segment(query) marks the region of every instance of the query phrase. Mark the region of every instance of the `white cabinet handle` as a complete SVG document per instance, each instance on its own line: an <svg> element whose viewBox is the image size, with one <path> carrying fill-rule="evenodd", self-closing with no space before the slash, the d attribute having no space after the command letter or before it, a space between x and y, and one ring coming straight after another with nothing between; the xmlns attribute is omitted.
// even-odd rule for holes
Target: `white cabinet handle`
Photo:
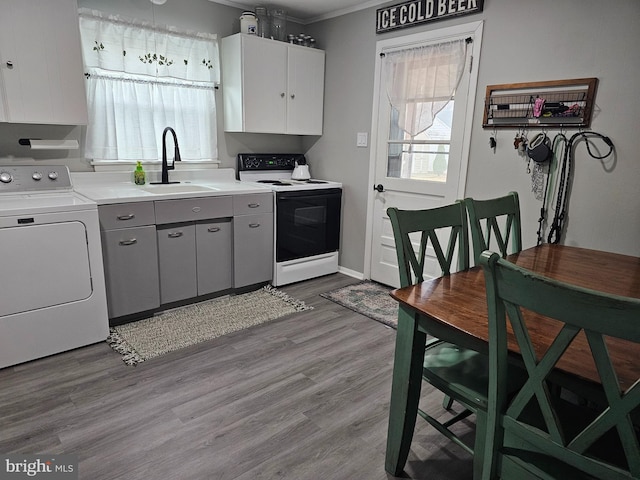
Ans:
<svg viewBox="0 0 640 480"><path fill-rule="evenodd" d="M133 245L137 243L137 239L136 238L132 238L132 239L120 241L119 244L122 246L128 246Z"/></svg>
<svg viewBox="0 0 640 480"><path fill-rule="evenodd" d="M184 235L182 231L177 231L179 232L172 232L168 234L168 238L178 238Z"/></svg>
<svg viewBox="0 0 640 480"><path fill-rule="evenodd" d="M208 232L212 232L212 233L220 231L220 227L210 227L209 229L208 227Z"/></svg>
<svg viewBox="0 0 640 480"><path fill-rule="evenodd" d="M251 203L247 205L249 206L247 207L252 208L257 208L261 205L258 203Z"/></svg>
<svg viewBox="0 0 640 480"><path fill-rule="evenodd" d="M260 223L253 223L248 225L250 226L248 227L252 228L256 228L260 227Z"/></svg>
<svg viewBox="0 0 640 480"><path fill-rule="evenodd" d="M127 215L121 215L117 216L117 220L125 221L128 220L135 218L135 215L133 214L129 214Z"/></svg>
<svg viewBox="0 0 640 480"><path fill-rule="evenodd" d="M12 69L13 69L14 65L12 61L7 61L6 64L7 68Z"/></svg>

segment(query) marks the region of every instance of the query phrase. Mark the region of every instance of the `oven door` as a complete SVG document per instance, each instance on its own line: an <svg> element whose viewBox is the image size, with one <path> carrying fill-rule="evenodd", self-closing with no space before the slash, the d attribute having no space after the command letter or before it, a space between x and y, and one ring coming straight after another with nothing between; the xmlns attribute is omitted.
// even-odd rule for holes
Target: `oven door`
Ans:
<svg viewBox="0 0 640 480"><path fill-rule="evenodd" d="M341 205L342 190L338 188L323 189L303 191L281 192L276 193L276 262L282 262L337 251L339 246Z"/></svg>

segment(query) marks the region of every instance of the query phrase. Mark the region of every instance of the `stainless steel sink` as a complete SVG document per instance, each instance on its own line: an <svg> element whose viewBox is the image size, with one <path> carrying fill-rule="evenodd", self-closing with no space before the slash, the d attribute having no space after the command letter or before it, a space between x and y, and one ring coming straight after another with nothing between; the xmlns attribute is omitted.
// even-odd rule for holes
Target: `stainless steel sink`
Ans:
<svg viewBox="0 0 640 480"><path fill-rule="evenodd" d="M212 187L183 183L178 184L150 184L140 187L144 191L154 194L161 194L184 193L217 191L219 189Z"/></svg>

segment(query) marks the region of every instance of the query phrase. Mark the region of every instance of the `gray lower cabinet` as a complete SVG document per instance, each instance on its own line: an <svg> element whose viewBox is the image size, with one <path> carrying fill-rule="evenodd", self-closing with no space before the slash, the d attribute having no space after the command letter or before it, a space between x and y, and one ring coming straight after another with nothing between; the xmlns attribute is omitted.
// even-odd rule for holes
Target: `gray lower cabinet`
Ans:
<svg viewBox="0 0 640 480"><path fill-rule="evenodd" d="M109 319L157 308L160 304L156 233L155 225L109 230L102 232L102 240L107 296L108 313Z"/></svg>
<svg viewBox="0 0 640 480"><path fill-rule="evenodd" d="M160 301L164 304L230 289L232 285L232 219L216 219L196 223L194 222L157 226L157 232L160 284Z"/></svg>
<svg viewBox="0 0 640 480"><path fill-rule="evenodd" d="M233 227L231 218L200 222L196 224L196 247L198 296L226 290L233 288Z"/></svg>
<svg viewBox="0 0 640 480"><path fill-rule="evenodd" d="M232 288L232 238L233 232L230 218L233 214L233 202L231 196L220 196L156 201L155 206L159 259L161 304L165 304Z"/></svg>
<svg viewBox="0 0 640 480"><path fill-rule="evenodd" d="M273 194L268 194L243 195L235 196L233 200L234 218L234 287L239 288L250 285L271 281L273 277L274 228L273 213Z"/></svg>
<svg viewBox="0 0 640 480"><path fill-rule="evenodd" d="M99 215L103 253L108 310L109 319L157 308L160 304L157 243L153 202L134 202L128 203L99 206Z"/></svg>
<svg viewBox="0 0 640 480"><path fill-rule="evenodd" d="M273 219L273 193L125 203L99 206L109 318L115 318L158 308L163 305L204 295L271 281L273 273L274 224Z"/></svg>
<svg viewBox="0 0 640 480"><path fill-rule="evenodd" d="M162 304L178 301L197 296L196 257L196 236L194 223L157 226L158 258L160 281L160 299Z"/></svg>

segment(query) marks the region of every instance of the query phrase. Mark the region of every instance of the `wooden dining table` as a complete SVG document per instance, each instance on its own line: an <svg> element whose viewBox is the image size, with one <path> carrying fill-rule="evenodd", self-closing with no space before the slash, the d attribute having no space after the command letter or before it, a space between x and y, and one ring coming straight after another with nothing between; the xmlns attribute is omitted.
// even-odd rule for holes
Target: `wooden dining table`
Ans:
<svg viewBox="0 0 640 480"><path fill-rule="evenodd" d="M391 291L391 296L398 301L402 310L419 318L426 331L438 338L484 353L488 352L488 316L484 272L479 266L473 268ZM629 297L640 298L640 258L636 257L563 245L545 244L507 256L507 260L519 266L556 280L611 294ZM570 382L574 378L577 384L599 386L600 380L583 332L574 341L558 364L559 375ZM639 378L640 364L640 345L608 337L607 343L621 386L625 389ZM531 334L534 348L538 354L547 350L560 327L556 321L542 317L537 317ZM392 434L405 436L403 429L412 428L416 418L404 418L406 412L413 416L412 408L407 408L406 398L399 402L392 398L390 418L403 418L402 426ZM397 351L393 375L393 391L399 391L410 376L410 366L405 362L398 362ZM509 333L508 348L516 357L519 352L515 338ZM401 446L400 464L408 451L409 445ZM387 469L394 463L396 471L398 459L388 460ZM399 323L404 317L399 314ZM398 329L399 335L402 329L400 324Z"/></svg>

